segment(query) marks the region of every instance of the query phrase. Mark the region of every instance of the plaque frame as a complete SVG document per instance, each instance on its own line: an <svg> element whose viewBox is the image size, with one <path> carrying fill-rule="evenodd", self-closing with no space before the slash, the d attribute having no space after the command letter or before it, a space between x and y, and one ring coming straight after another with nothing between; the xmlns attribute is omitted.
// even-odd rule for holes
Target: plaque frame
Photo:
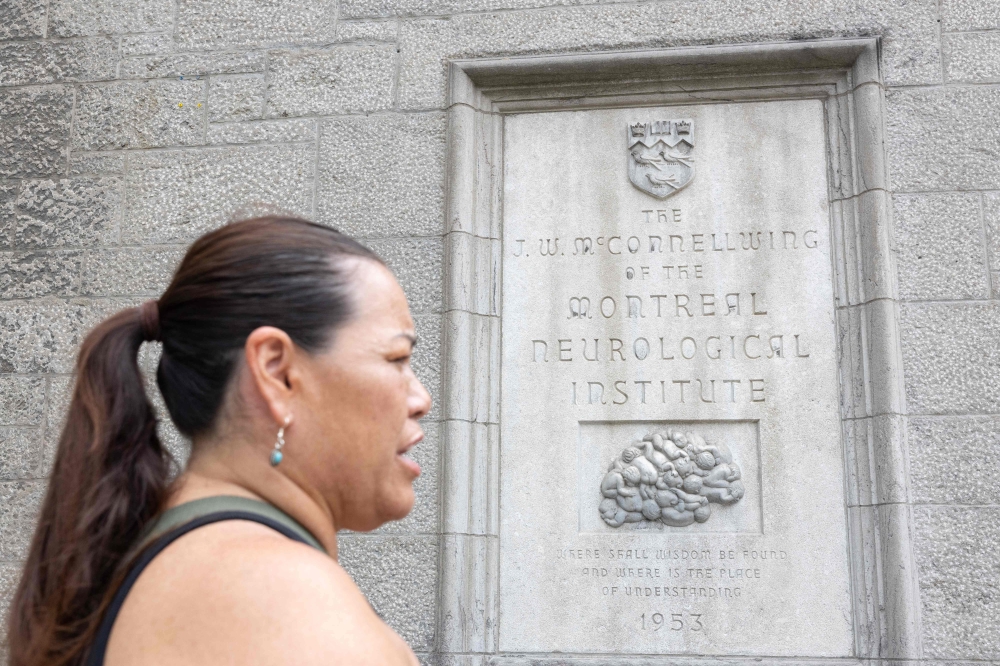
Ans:
<svg viewBox="0 0 1000 666"><path fill-rule="evenodd" d="M500 375L503 117L507 113L791 99L822 99L827 121L827 154L841 417L845 472L855 660L919 658L919 599L912 550L913 517L910 509L904 416L906 412L899 335L899 309L884 139L884 101L879 40L872 38L673 48L655 50L456 60L448 62L448 166L446 186L444 356L442 388L441 520L437 652L455 666L506 662L498 652ZM560 655L561 663L573 663L570 655Z"/></svg>

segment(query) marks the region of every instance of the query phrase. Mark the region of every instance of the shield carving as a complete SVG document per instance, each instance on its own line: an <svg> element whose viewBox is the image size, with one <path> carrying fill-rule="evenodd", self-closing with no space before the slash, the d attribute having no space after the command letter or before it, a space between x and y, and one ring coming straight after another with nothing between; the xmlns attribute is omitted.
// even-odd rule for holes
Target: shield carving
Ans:
<svg viewBox="0 0 1000 666"><path fill-rule="evenodd" d="M631 183L639 189L659 199L666 199L690 183L694 176L693 151L694 147L693 128L693 119L680 119L639 123L627 126L628 150L628 172Z"/></svg>

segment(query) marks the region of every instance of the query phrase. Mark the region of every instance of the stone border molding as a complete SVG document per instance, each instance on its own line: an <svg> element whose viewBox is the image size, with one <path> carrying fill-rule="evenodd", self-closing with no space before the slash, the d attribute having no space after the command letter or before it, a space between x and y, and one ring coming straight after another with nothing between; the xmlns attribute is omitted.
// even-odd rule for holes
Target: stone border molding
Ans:
<svg viewBox="0 0 1000 666"><path fill-rule="evenodd" d="M824 101L828 132L828 170L842 427L847 485L845 515L848 526L853 603L854 660L921 658L919 600L911 545L913 522L909 500L898 296L884 140L884 91L878 39L831 39L783 43L686 47L659 50L460 60L449 62L448 149L444 334L441 562L437 652L451 664L496 664L498 621L500 402L500 350L503 126L505 114L595 108L697 104L810 98Z"/></svg>

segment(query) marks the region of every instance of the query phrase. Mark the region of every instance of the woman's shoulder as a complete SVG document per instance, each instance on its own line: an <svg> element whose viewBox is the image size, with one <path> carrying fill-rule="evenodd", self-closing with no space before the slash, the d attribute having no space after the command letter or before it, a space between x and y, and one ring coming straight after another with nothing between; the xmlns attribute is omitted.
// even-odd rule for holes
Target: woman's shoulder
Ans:
<svg viewBox="0 0 1000 666"><path fill-rule="evenodd" d="M180 538L156 557L139 578L125 602L112 633L106 663L110 666L128 663L160 664L187 663L279 663L293 657L296 663L410 663L412 652L375 614L346 571L328 555L259 524L236 520L207 525Z"/></svg>

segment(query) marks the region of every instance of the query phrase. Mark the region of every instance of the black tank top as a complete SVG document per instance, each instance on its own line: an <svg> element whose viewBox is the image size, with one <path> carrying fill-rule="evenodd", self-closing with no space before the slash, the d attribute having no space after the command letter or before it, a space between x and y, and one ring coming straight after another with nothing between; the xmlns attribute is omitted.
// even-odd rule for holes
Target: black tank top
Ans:
<svg viewBox="0 0 1000 666"><path fill-rule="evenodd" d="M132 552L135 559L106 612L87 657L86 666L103 666L108 642L116 618L128 594L142 572L157 555L178 538L202 526L226 520L246 520L267 526L295 541L303 543L325 552L317 540L303 527L289 516L271 505L247 498L232 496L219 496L192 501L167 510L143 533Z"/></svg>

